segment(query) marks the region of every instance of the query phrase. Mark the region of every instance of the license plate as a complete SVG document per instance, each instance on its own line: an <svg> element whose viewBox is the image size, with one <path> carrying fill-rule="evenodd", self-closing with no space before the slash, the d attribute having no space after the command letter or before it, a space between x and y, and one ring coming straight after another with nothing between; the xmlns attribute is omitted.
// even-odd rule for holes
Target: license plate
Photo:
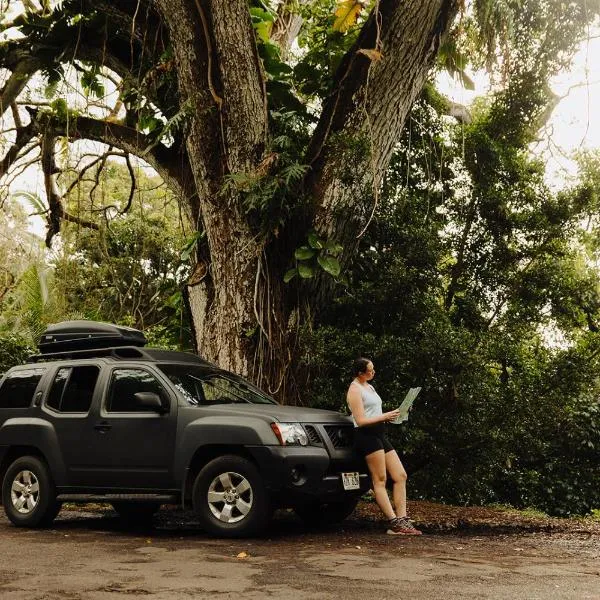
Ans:
<svg viewBox="0 0 600 600"><path fill-rule="evenodd" d="M359 474L358 472L343 472L341 473L344 490L353 490L360 489Z"/></svg>

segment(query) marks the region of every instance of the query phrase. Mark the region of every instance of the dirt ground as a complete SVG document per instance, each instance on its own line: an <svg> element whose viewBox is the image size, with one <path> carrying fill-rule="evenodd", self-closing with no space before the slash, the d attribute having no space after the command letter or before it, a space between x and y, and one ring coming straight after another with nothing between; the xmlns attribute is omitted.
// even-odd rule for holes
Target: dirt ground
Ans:
<svg viewBox="0 0 600 600"><path fill-rule="evenodd" d="M264 538L248 540L214 540L201 531L192 514L165 508L155 518L153 527L136 531L119 520L111 510L98 508L63 510L50 530L17 529L0 515L0 599L5 600L111 600L142 597L153 600L219 597L225 599L295 598L299 600L408 598L412 600L465 599L559 599L600 600L600 522L591 520L575 521L537 517L500 509L451 507L417 501L411 504L412 516L426 534L416 539L385 536L374 504L362 503L352 517L340 526L309 532L291 513L278 513L270 530Z"/></svg>

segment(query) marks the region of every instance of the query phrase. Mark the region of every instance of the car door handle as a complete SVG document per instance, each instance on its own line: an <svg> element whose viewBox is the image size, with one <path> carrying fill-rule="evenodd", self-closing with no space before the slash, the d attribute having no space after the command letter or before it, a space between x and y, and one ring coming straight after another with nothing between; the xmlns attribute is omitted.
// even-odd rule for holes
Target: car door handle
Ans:
<svg viewBox="0 0 600 600"><path fill-rule="evenodd" d="M95 425L94 424L94 429L100 432L101 433L105 433L109 431L112 427L108 422L100 422Z"/></svg>

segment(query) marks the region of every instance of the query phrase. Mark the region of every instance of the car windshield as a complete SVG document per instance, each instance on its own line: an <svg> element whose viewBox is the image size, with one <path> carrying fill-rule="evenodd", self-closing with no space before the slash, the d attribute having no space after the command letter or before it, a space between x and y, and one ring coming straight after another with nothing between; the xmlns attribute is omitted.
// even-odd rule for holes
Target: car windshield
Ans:
<svg viewBox="0 0 600 600"><path fill-rule="evenodd" d="M241 378L221 372L214 372L188 365L163 364L158 367L163 371L190 406L204 406L218 404L242 403L259 404L277 404L274 400L257 388L246 382Z"/></svg>

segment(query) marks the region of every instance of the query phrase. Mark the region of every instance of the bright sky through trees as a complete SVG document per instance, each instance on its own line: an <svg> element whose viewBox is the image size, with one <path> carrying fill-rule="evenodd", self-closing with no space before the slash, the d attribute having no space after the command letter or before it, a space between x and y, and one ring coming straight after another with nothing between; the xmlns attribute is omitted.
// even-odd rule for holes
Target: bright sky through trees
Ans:
<svg viewBox="0 0 600 600"><path fill-rule="evenodd" d="M546 163L547 181L555 188L564 188L576 174L576 166L572 155L581 150L588 150L600 148L600 119L597 114L600 102L600 31L596 30L590 34L590 39L585 41L574 58L572 68L567 72L559 74L552 81L552 91L561 98L544 130L540 132L540 141L532 147L532 151L543 156ZM466 90L458 81L454 81L444 72L437 81L441 89L454 101L468 106L474 98L483 93L489 88L489 81L485 73L476 74L473 78L476 83L476 91Z"/></svg>

